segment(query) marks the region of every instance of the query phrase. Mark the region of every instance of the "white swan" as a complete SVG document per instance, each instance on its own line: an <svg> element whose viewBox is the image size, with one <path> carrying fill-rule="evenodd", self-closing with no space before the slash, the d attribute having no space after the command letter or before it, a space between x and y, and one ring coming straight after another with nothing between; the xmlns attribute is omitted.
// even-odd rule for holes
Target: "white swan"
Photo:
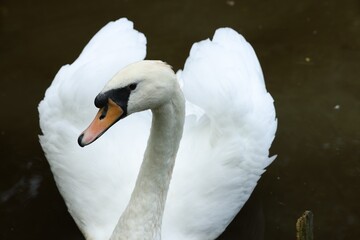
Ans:
<svg viewBox="0 0 360 240"><path fill-rule="evenodd" d="M206 40L193 45L183 71L176 74L182 88L181 92L171 67L159 61L144 61L146 40L142 34L133 29L133 24L124 18L109 24L96 34L73 64L62 67L46 92L44 100L39 104L40 124L43 133L40 140L58 187L73 218L86 238L98 240L113 239L154 239L195 239L214 239L222 233L249 197L265 167L275 158L267 155L275 134L277 125L272 98L266 90L260 66L253 50L243 37L230 29L217 29L212 41ZM100 92L94 103L102 109L94 121L79 139L81 145L90 144L111 125L111 129L95 142L84 148L78 147L77 138L96 113L96 109L92 104L94 98ZM182 90L186 99L186 114L184 115ZM178 152L170 186L171 170ZM127 117L115 124L120 115ZM183 122L185 121L183 134L179 148ZM151 127L150 140L146 141ZM153 115L148 111L144 109L152 109Z"/></svg>

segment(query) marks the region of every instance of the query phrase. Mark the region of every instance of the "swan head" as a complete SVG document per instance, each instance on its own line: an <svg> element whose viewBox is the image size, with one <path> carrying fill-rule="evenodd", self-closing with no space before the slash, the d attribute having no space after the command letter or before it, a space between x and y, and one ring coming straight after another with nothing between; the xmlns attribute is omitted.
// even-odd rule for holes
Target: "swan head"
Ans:
<svg viewBox="0 0 360 240"><path fill-rule="evenodd" d="M143 111L149 109L155 109L170 101L174 93L178 87L176 76L174 72L169 65L161 61L154 61L146 60L131 64L121 70L108 82L100 93L96 97L94 103L99 110L93 121L85 131L79 136L78 141L79 145L83 147L93 142L109 129L111 126L121 119L133 113Z"/></svg>

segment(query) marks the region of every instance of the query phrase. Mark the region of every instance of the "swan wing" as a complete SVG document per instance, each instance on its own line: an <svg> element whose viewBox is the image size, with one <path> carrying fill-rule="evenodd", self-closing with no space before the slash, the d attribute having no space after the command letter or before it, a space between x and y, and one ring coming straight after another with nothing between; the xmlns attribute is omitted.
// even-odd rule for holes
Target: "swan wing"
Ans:
<svg viewBox="0 0 360 240"><path fill-rule="evenodd" d="M84 49L76 61L70 65L65 65L60 69L51 85L47 90L44 98L39 105L40 125L43 133L40 137L40 142L49 163L59 190L64 199L69 211L80 229L88 239L109 239L121 213L126 206L133 188L146 144L151 118L148 112L135 115L123 120L121 124L117 124L100 139L86 148L80 148L77 143L77 139L81 131L85 129L95 115L97 110L93 104L94 98L102 89L106 82L122 68L130 63L141 60L146 56L146 39L144 35L133 29L133 23L124 18L114 22L110 22L95 35Z"/></svg>
<svg viewBox="0 0 360 240"><path fill-rule="evenodd" d="M205 40L193 45L183 70L177 73L187 101L186 120L183 137L178 154L165 210L162 230L164 239L214 239L222 233L247 200L255 187L258 180L266 167L273 161L275 157L269 157L269 149L274 138L277 126L277 122L272 98L266 89L261 68L255 53L251 46L240 34L229 28L223 28L217 30L212 40Z"/></svg>

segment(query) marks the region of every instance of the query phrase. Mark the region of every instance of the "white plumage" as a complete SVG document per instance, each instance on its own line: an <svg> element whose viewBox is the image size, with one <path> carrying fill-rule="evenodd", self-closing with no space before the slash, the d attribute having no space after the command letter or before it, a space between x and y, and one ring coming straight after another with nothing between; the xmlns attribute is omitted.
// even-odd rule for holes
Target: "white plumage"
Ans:
<svg viewBox="0 0 360 240"><path fill-rule="evenodd" d="M277 125L272 97L266 90L260 65L252 48L241 35L229 28L217 29L212 41L207 40L194 44L183 70L177 74L186 99L186 114L183 137L181 141L166 203L162 225L162 239L214 239L221 234L238 212L249 197L261 175L274 158L269 158L269 149L275 135ZM146 146L151 124L151 113L147 111L131 115L115 125L94 143L85 148L80 148L77 143L77 138L81 132L90 122L97 110L93 105L93 100L107 82L121 69L129 64L144 59L146 52L146 40L144 35L133 29L133 24L125 18L107 25L96 34L73 64L62 67L46 92L44 100L39 104L40 124L43 133L40 140L58 187L72 216L87 239L104 240L109 239L121 215L128 203L136 180Z"/></svg>

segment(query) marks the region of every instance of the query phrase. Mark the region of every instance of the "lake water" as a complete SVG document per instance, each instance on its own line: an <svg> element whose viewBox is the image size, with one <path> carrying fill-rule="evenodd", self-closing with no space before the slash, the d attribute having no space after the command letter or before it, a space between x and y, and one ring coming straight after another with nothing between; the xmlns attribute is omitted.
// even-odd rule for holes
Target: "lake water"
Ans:
<svg viewBox="0 0 360 240"><path fill-rule="evenodd" d="M173 65L175 69L182 68L192 43L212 36L216 28L226 26L232 27L244 35L253 46L262 65L268 89L274 98L279 121L278 132L270 153L278 155L278 159L266 170L251 198L226 231L219 239L253 239L282 240L295 239L295 221L306 209L312 210L314 214L315 239L360 239L360 18L360 2L356 0L330 1L302 1L286 0L264 1L252 0L186 1L105 0L97 3L93 1L58 1L32 0L14 1L2 0L0 4L0 99L1 107L0 130L0 239L49 239L58 240L84 239L68 213L54 182L48 165L38 142L39 128L37 106L60 66L74 61L93 34L109 21L125 16L134 22L136 28L148 37L148 59L161 59Z"/></svg>

